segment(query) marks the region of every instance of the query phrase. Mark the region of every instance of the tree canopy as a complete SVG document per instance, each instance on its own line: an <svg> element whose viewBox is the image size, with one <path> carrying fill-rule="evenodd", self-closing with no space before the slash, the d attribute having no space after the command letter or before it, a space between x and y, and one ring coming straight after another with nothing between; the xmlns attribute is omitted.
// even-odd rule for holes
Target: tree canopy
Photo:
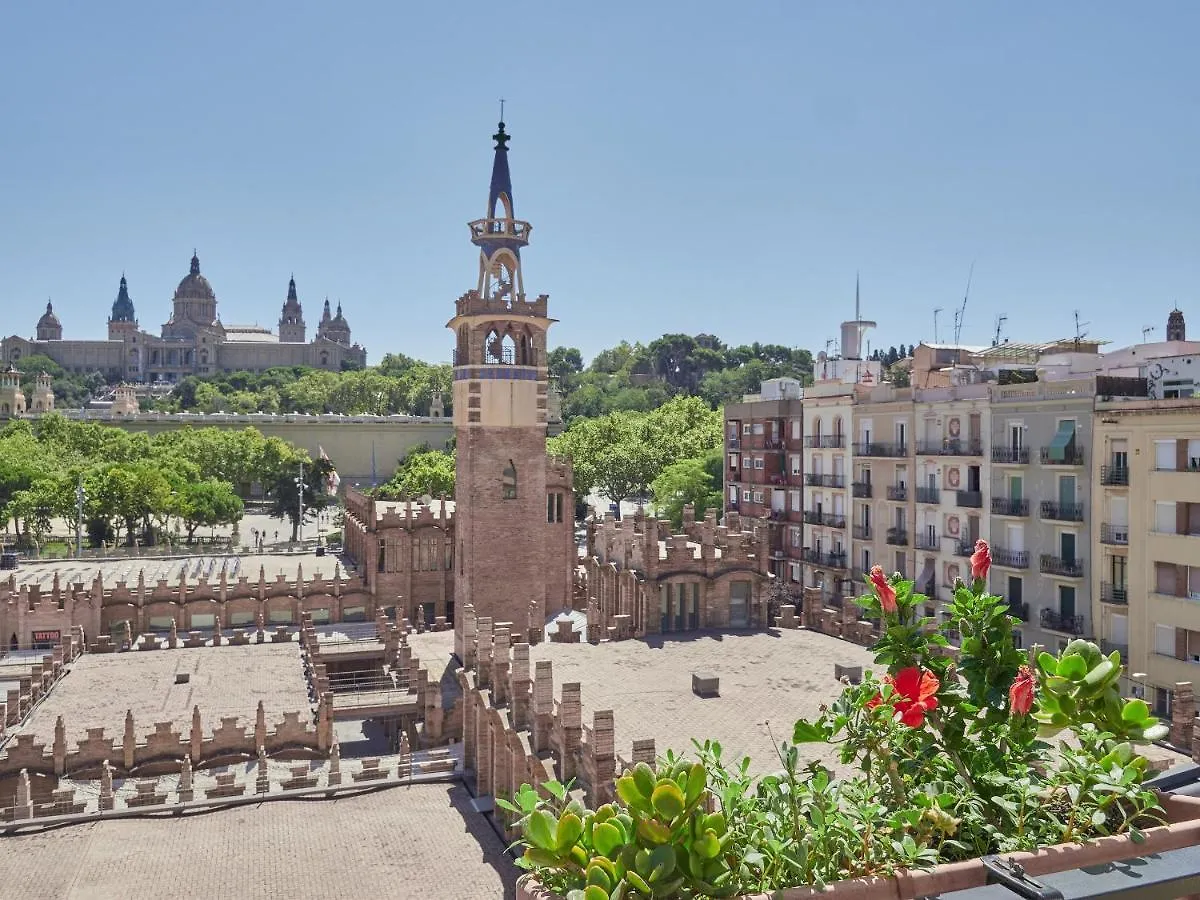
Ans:
<svg viewBox="0 0 1200 900"><path fill-rule="evenodd" d="M388 482L378 486L373 493L376 498L384 500L397 500L427 495L432 498L444 497L454 497L456 458L453 450L436 450L424 445L411 451L401 460L395 472Z"/></svg>

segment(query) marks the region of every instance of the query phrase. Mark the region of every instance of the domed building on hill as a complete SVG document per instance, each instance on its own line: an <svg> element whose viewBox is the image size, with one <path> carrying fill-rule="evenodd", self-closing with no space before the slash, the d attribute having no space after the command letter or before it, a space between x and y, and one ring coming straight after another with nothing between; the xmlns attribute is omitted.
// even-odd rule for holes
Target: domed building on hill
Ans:
<svg viewBox="0 0 1200 900"><path fill-rule="evenodd" d="M306 328L294 278L290 280L280 316L278 333L257 325L226 325L218 317L216 292L201 271L198 257L194 252L189 270L174 292L171 315L157 336L140 329L127 281L123 274L107 323L107 340L63 340L63 328L50 303L36 325L35 339L12 336L0 340L0 359L10 365L34 354L46 355L69 371L79 373L101 372L111 381L175 383L187 375L207 375L236 370L258 371L281 366L303 366L338 371L345 367L366 365L366 349L352 341L350 328L338 304L336 316L331 316L327 299L323 317L313 340L305 341Z"/></svg>

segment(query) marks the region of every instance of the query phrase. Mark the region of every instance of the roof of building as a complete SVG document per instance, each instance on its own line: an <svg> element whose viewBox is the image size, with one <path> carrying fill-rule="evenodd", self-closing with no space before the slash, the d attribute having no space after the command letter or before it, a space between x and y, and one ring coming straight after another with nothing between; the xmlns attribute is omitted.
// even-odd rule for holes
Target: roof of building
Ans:
<svg viewBox="0 0 1200 900"><path fill-rule="evenodd" d="M225 339L226 343L269 343L278 342L278 336L265 327L254 325L224 325Z"/></svg>
<svg viewBox="0 0 1200 900"><path fill-rule="evenodd" d="M189 274L182 279L175 292L175 299L196 299L215 300L215 294L209 282L200 272L198 257L195 252L191 260Z"/></svg>
<svg viewBox="0 0 1200 900"><path fill-rule="evenodd" d="M341 795L329 801L277 801L181 818L117 819L61 829L53 833L4 837L9 852L0 855L0 878L7 900L75 896L123 898L169 895L180 900L206 900L211 897L374 900L382 896L465 898L514 897L518 871L504 852L504 844L472 807L470 794L459 784L418 784L354 796Z"/></svg>
<svg viewBox="0 0 1200 900"><path fill-rule="evenodd" d="M129 295L126 278L123 274L120 280L118 296L112 306L110 321L117 322L135 322L135 311L133 303Z"/></svg>
<svg viewBox="0 0 1200 900"><path fill-rule="evenodd" d="M61 328L61 322L53 311L52 302L48 300L45 312L37 322L37 328L53 327L57 327Z"/></svg>

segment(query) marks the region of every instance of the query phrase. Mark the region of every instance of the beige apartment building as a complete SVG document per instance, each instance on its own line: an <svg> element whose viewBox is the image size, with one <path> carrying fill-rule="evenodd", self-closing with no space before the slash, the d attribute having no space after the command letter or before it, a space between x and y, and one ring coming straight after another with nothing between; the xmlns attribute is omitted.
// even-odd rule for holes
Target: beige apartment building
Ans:
<svg viewBox="0 0 1200 900"><path fill-rule="evenodd" d="M896 572L910 578L914 570L912 549L914 510L912 443L914 412L911 389L884 384L872 387L858 395L853 411L853 470L854 474L852 535L853 555L851 573L855 590L861 590L864 575L877 563L889 573Z"/></svg>
<svg viewBox="0 0 1200 900"><path fill-rule="evenodd" d="M1142 693L1160 713L1168 711L1175 683L1195 679L1200 661L1200 397L1185 395L1164 399L1096 401L1095 458L1090 469L1105 522L1093 532L1092 579L1100 588L1091 607L1102 640L1108 649L1119 648L1128 660L1127 674L1134 692Z"/></svg>

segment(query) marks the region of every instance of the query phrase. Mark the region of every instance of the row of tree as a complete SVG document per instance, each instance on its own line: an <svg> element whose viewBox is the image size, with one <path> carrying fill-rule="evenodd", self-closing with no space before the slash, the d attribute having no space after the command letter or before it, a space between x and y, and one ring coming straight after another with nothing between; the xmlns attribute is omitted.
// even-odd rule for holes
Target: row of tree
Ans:
<svg viewBox="0 0 1200 900"><path fill-rule="evenodd" d="M433 365L398 354L387 354L379 365L356 370L337 372L299 367L279 367L260 372L238 371L202 377L188 375L167 398L151 403L149 408L167 412L240 413L366 414L379 415L404 414L424 416L430 414L434 393L442 394L445 414L450 415L452 372L450 365Z"/></svg>
<svg viewBox="0 0 1200 900"><path fill-rule="evenodd" d="M58 414L12 422L0 431L0 523L17 546L36 547L50 534L54 520L65 520L72 533L78 524L82 489L82 524L91 546L119 541L149 545L173 539L177 532L190 543L198 528L238 523L243 514L243 496L257 484L272 503L274 514L291 518L294 529L299 520L301 485L296 484L302 462L305 466L304 493L306 512L314 514L328 503L326 489L331 468L328 460L310 460L305 452L278 438L266 438L255 429L232 431L213 428L186 428L151 436L97 423L69 420Z"/></svg>
<svg viewBox="0 0 1200 900"><path fill-rule="evenodd" d="M600 353L586 367L577 348L559 347L550 352L548 365L564 396L564 419L569 421L581 416L595 417L616 411L650 411L675 395L699 397L713 408L759 390L763 380L786 376L808 383L812 381L813 361L810 351L773 344L754 344L730 347L713 335L667 334L647 344L623 342Z"/></svg>

